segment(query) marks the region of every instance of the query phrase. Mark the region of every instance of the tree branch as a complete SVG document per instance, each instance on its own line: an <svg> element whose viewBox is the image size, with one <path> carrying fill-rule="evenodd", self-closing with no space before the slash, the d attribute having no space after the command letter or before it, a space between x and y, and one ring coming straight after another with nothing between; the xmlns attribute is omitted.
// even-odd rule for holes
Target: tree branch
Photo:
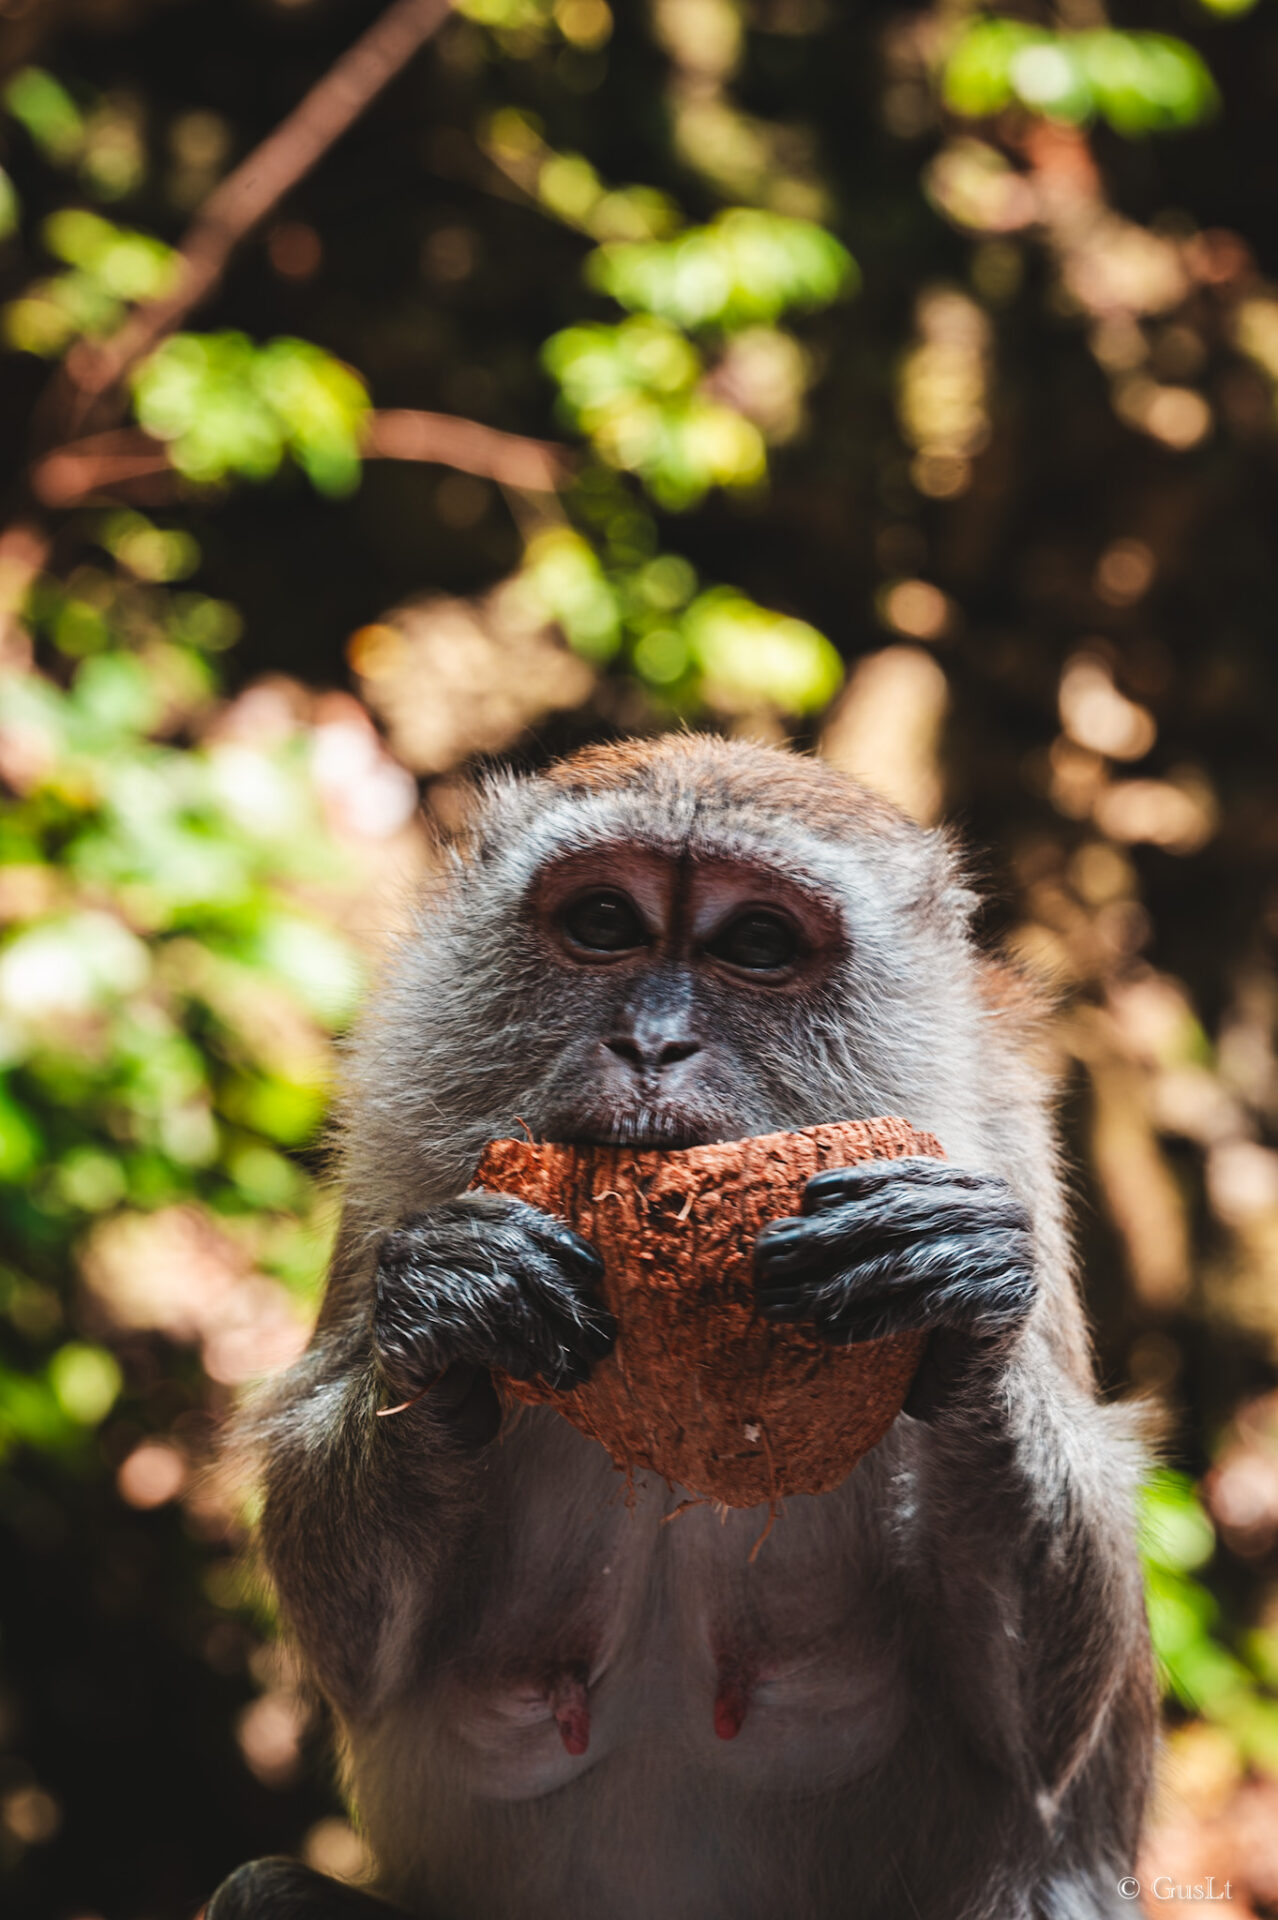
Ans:
<svg viewBox="0 0 1278 1920"><path fill-rule="evenodd" d="M467 419L426 411L386 408L370 415L362 449L366 458L385 458L441 464L520 490L554 492L571 476L573 461L568 450L557 444L510 433Z"/></svg>
<svg viewBox="0 0 1278 1920"><path fill-rule="evenodd" d="M362 449L364 459L395 459L443 465L525 492L553 492L566 481L573 467L570 454L556 444L510 433L459 417L417 410L389 409L369 414ZM48 509L66 509L96 494L110 494L134 482L173 472L166 444L139 429L125 428L91 435L51 451L32 466L30 479L33 495Z"/></svg>
<svg viewBox="0 0 1278 1920"><path fill-rule="evenodd" d="M138 307L113 337L102 344L79 343L64 363L72 394L65 396L73 428L81 424L92 402L114 386L218 284L234 247L300 181L440 26L450 10L450 0L395 0L385 13L356 41L273 132L214 189L194 219L178 251L179 275L171 292Z"/></svg>

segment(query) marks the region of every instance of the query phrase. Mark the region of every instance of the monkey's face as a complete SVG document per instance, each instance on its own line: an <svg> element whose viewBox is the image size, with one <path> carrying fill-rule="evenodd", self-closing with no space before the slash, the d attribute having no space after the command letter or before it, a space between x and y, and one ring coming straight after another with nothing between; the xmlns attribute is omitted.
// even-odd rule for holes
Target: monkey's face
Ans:
<svg viewBox="0 0 1278 1920"><path fill-rule="evenodd" d="M623 843L569 854L541 871L527 901L531 936L541 955L539 999L553 999L572 1032L538 1088L536 1128L549 1137L670 1147L704 1143L800 1122L774 1064L793 1060L802 1031L845 960L847 943L839 914L819 893L764 865L705 855L681 858Z"/></svg>
<svg viewBox="0 0 1278 1920"><path fill-rule="evenodd" d="M536 779L495 782L368 1026L347 1108L347 1162L376 1219L402 1208L404 1196L457 1192L487 1141L529 1128L538 1138L676 1147L895 1113L961 1150L972 1128L970 1086L983 1067L977 969L967 925L971 903L948 843L814 761L742 743L675 735L591 750Z"/></svg>

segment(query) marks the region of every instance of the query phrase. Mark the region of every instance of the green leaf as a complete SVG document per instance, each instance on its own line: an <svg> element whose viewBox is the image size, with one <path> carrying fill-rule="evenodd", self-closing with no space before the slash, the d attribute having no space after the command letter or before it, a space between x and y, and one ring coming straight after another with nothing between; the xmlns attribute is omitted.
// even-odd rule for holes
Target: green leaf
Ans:
<svg viewBox="0 0 1278 1920"><path fill-rule="evenodd" d="M132 376L136 413L146 430L170 443L173 465L193 480L212 484L233 475L254 480L270 478L287 454L293 457L320 491L335 495L349 492L359 481L360 441L369 405L366 389L354 372L309 342L284 338L259 348L243 333L227 332L208 335L179 334L164 343Z"/></svg>
<svg viewBox="0 0 1278 1920"><path fill-rule="evenodd" d="M1141 1495L1140 1540L1142 1554L1151 1566L1180 1574L1198 1569L1211 1558L1216 1548L1215 1531L1191 1479L1170 1469L1160 1468L1150 1476Z"/></svg>
<svg viewBox="0 0 1278 1920"><path fill-rule="evenodd" d="M80 112L68 92L53 75L40 68L28 67L20 70L8 81L1 97L10 114L20 122L48 159L57 164L64 164L77 156L83 140L84 125Z"/></svg>
<svg viewBox="0 0 1278 1920"><path fill-rule="evenodd" d="M0 241L5 240L18 230L20 217L20 205L17 193L7 172L0 167Z"/></svg>
<svg viewBox="0 0 1278 1920"><path fill-rule="evenodd" d="M984 118L999 112L1012 103L1014 92L1011 73L1013 59L1023 50L1050 42L1049 34L1012 19L985 19L966 26L951 49L941 75L941 96L946 106L965 117Z"/></svg>
<svg viewBox="0 0 1278 1920"><path fill-rule="evenodd" d="M111 1354L101 1347L73 1341L62 1347L49 1363L49 1379L59 1406L69 1418L84 1426L97 1426L116 1402L122 1385L122 1377L118 1363Z"/></svg>
<svg viewBox="0 0 1278 1920"><path fill-rule="evenodd" d="M284 1146L300 1146L312 1139L322 1120L326 1102L324 1090L275 1079L255 1078L242 1074L227 1085L220 1104L228 1117Z"/></svg>
<svg viewBox="0 0 1278 1920"><path fill-rule="evenodd" d="M720 586L700 595L684 617L683 630L712 699L728 711L748 711L764 705L796 716L822 708L832 698L842 679L842 660L830 642L808 623L764 609L733 589Z"/></svg>
<svg viewBox="0 0 1278 1920"><path fill-rule="evenodd" d="M1014 103L1050 118L1076 124L1099 116L1127 137L1194 126L1217 109L1219 101L1212 77L1196 50L1176 37L1154 33L1128 33L1105 29L1073 33L1052 32L1014 19L995 17L974 21L959 33L940 76L942 100L955 112L970 118L989 117Z"/></svg>
<svg viewBox="0 0 1278 1920"><path fill-rule="evenodd" d="M148 299L169 290L174 284L179 263L176 252L152 236L118 226L99 215L83 209L64 209L46 219L42 231L46 246L58 258L88 274L105 293L125 302Z"/></svg>
<svg viewBox="0 0 1278 1920"><path fill-rule="evenodd" d="M1171 131L1196 125L1215 111L1220 103L1213 79L1201 58L1189 45L1170 36L1099 31L1079 36L1081 58L1100 114L1119 134L1138 135L1154 131Z"/></svg>
<svg viewBox="0 0 1278 1920"><path fill-rule="evenodd" d="M726 209L710 226L689 229L671 240L606 243L586 262L589 281L631 310L646 312L691 330L710 324L732 330L757 322L772 322L791 307L822 307L856 285L856 267L847 251L831 233L814 223L748 207Z"/></svg>
<svg viewBox="0 0 1278 1920"><path fill-rule="evenodd" d="M45 1451L58 1451L77 1438L77 1424L66 1414L48 1380L0 1367L0 1449L16 1440Z"/></svg>
<svg viewBox="0 0 1278 1920"><path fill-rule="evenodd" d="M560 624L572 648L590 660L601 662L613 657L621 647L622 637L616 593L592 547L582 536L568 528L556 528L535 536L528 545L523 579L545 618Z"/></svg>
<svg viewBox="0 0 1278 1920"><path fill-rule="evenodd" d="M0 1181L18 1183L22 1182L38 1162L43 1148L40 1133L34 1120L25 1107L18 1102L4 1083L0 1081Z"/></svg>

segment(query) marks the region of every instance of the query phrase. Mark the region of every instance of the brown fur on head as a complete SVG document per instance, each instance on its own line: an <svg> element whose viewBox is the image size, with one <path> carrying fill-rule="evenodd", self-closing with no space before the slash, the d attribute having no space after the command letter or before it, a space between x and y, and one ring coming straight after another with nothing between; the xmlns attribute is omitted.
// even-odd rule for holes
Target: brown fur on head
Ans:
<svg viewBox="0 0 1278 1920"><path fill-rule="evenodd" d="M580 799L627 791L649 795L657 805L677 793L700 792L714 812L747 809L789 813L805 819L814 833L835 841L872 826L888 832L911 824L894 805L821 762L759 743L731 741L707 734L674 733L588 746L549 767L543 777L547 785Z"/></svg>

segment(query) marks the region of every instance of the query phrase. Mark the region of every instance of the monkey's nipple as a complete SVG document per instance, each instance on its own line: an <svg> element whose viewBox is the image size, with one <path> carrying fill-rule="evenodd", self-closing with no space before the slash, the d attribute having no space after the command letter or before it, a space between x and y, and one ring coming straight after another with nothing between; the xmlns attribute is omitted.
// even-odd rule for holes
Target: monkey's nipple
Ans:
<svg viewBox="0 0 1278 1920"><path fill-rule="evenodd" d="M750 1702L750 1678L737 1661L720 1662L718 1684L713 1713L714 1732L721 1740L732 1740L738 1735L744 1723Z"/></svg>
<svg viewBox="0 0 1278 1920"><path fill-rule="evenodd" d="M570 1756L578 1757L587 1753L590 1738L591 1716L588 1688L580 1672L562 1673L554 1682L549 1691L549 1701L563 1746Z"/></svg>

